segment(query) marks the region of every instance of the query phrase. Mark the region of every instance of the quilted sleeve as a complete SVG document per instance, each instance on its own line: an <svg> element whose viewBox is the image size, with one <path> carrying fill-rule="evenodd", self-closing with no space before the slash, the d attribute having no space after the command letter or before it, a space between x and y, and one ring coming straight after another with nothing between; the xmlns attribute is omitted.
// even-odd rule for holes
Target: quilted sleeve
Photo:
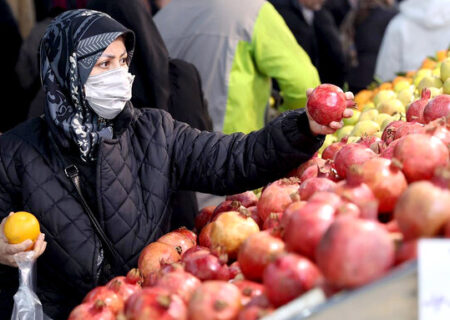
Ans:
<svg viewBox="0 0 450 320"><path fill-rule="evenodd" d="M8 212L14 211L14 207L13 203L14 185L10 177L11 172L15 169L12 156L13 152L7 147L3 147L5 146L4 139L0 139L0 221L10 213Z"/></svg>
<svg viewBox="0 0 450 320"><path fill-rule="evenodd" d="M173 178L179 188L217 194L230 194L260 187L269 182L282 177L295 167L311 158L323 142L324 136L313 136L310 131L308 121L304 110L288 111L270 123L264 128L246 135L239 133L227 135L216 132L201 132L192 128L185 124L175 121L173 129L171 159L173 163Z"/></svg>

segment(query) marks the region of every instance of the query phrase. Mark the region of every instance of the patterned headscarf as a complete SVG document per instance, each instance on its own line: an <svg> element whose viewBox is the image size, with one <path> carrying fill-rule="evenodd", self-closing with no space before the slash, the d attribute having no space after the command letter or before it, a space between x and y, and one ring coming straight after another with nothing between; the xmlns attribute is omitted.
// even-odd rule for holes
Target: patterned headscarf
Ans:
<svg viewBox="0 0 450 320"><path fill-rule="evenodd" d="M65 12L54 19L47 29L42 39L40 49L41 71L41 77L46 97L45 113L53 133L55 133L59 142L65 147L69 147L70 141L75 142L79 149L83 161L95 160L95 150L100 138L112 138L112 128L110 122L103 124L98 122L98 117L89 107L85 98L84 85L97 60L108 46L121 35L125 35L125 43L128 53L128 58L131 59L134 47L134 34L109 16L98 11L80 9Z"/></svg>

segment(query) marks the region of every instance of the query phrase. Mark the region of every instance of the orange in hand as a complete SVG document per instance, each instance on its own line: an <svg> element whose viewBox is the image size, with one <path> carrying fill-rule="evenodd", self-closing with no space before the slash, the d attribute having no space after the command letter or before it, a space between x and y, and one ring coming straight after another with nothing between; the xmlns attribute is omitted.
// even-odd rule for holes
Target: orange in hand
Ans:
<svg viewBox="0 0 450 320"><path fill-rule="evenodd" d="M38 221L36 217L32 214L28 212L23 211L19 211L14 213L8 217L4 225L4 234L10 244L17 244L29 239L33 241L33 244L28 250L32 248L40 233L40 226Z"/></svg>

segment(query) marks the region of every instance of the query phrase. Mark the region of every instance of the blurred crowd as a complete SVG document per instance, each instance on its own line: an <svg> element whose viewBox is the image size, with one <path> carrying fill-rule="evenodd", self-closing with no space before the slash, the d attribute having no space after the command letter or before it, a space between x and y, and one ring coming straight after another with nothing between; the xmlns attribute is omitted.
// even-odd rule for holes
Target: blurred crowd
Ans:
<svg viewBox="0 0 450 320"><path fill-rule="evenodd" d="M450 43L450 0L268 0L227 1L221 0L190 0L0 0L1 37L8 45L1 52L5 63L3 72L8 80L1 86L3 115L0 119L0 132L4 132L25 120L42 114L44 97L39 76L38 50L41 37L52 18L66 10L86 7L106 12L136 33L137 37L136 54L130 70L139 78L133 89L134 104L140 107L166 108L176 118L204 130L214 130L229 133L238 131L247 132L261 128L270 116L268 110L269 104L281 111L304 106L306 100L305 89L321 83L332 83L357 93L377 78L384 81L394 78L396 73L417 69L423 58L448 47ZM161 61L171 61L165 73L169 75L172 69L182 73L187 67L183 63L190 63L199 77L199 88L204 94L196 107L176 100L178 95L172 92L179 85L161 77ZM188 118L186 110L197 116ZM146 89L149 83L153 83L151 91ZM155 89L155 81L160 87Z"/></svg>

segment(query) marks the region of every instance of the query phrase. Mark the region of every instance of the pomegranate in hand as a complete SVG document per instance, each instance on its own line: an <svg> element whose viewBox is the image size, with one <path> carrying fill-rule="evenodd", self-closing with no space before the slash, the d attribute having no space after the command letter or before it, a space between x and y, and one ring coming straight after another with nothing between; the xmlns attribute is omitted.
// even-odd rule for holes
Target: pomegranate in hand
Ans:
<svg viewBox="0 0 450 320"><path fill-rule="evenodd" d="M308 98L307 106L307 110L310 116L318 123L324 125L329 125L333 121L340 122L343 117L343 113L347 106L346 98L344 92L337 86L330 84L322 84L315 88Z"/></svg>

